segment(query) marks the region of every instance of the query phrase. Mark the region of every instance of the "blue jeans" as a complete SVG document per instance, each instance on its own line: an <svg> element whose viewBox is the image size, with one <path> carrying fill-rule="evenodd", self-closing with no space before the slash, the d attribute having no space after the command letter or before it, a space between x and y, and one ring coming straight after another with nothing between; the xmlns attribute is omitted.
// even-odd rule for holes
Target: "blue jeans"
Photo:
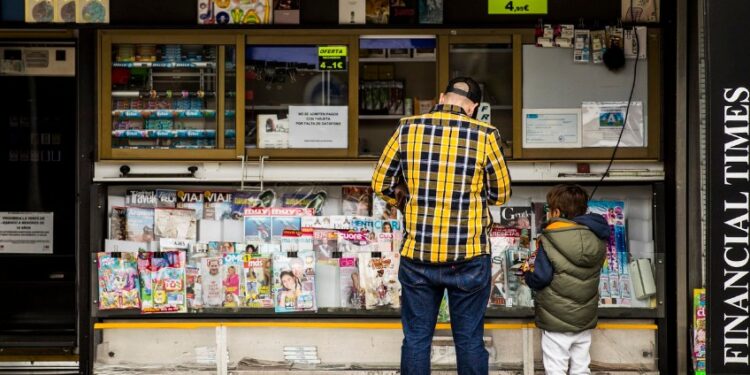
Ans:
<svg viewBox="0 0 750 375"><path fill-rule="evenodd" d="M401 353L401 375L415 375L430 374L430 352L440 304L447 288L451 320L451 326L456 349L458 373L462 375L467 374L488 374L488 359L489 355L484 346L484 317L491 290L491 261L489 256L481 256L463 263L444 265L432 265L415 262L405 258L400 259L399 280L402 286L402 301L401 314L404 336Z"/></svg>

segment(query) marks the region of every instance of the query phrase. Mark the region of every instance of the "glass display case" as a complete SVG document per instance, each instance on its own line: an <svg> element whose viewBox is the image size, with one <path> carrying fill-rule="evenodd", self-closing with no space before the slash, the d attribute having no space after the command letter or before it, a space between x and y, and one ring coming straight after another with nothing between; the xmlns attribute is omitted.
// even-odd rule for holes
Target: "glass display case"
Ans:
<svg viewBox="0 0 750 375"><path fill-rule="evenodd" d="M122 35L105 34L103 38L102 81L106 91L102 93L102 109L101 154L104 159L141 159L146 158L169 159L235 159L241 152L237 147L237 83L236 74L237 58L236 37L191 38L162 36L138 37L132 34Z"/></svg>
<svg viewBox="0 0 750 375"><path fill-rule="evenodd" d="M246 84L245 101L245 144L248 156L307 157L351 157L357 130L351 125L356 124L357 109L350 105L350 97L356 97L356 86L350 85L352 53L349 38L323 37L318 38L306 37L283 38L279 37L249 37L245 52L245 80Z"/></svg>
<svg viewBox="0 0 750 375"><path fill-rule="evenodd" d="M520 60L518 65L515 60L516 43L520 48L520 37L515 42L513 35L503 36L450 36L443 44L443 54L446 55L447 63L448 80L456 77L465 76L474 78L482 88L483 95L478 118L491 124L499 129L502 139L503 150L506 157L513 157L514 131L514 110L521 108L520 97L516 97L516 89L520 90L521 81L515 77L520 76Z"/></svg>
<svg viewBox="0 0 750 375"><path fill-rule="evenodd" d="M363 35L359 41L359 95L358 99L359 111L359 157L378 157L395 129L400 118L428 112L436 102L438 93L437 87L437 39L435 35Z"/></svg>

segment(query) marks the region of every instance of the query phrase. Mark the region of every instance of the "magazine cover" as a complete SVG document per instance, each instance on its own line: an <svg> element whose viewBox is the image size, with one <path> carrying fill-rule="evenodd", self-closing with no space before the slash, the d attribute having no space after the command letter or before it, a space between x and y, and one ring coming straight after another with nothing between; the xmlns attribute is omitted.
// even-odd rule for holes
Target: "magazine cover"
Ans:
<svg viewBox="0 0 750 375"><path fill-rule="evenodd" d="M272 21L272 0L252 0L238 1L218 0L213 2L213 8L215 23L220 24L270 24Z"/></svg>
<svg viewBox="0 0 750 375"><path fill-rule="evenodd" d="M271 258L264 255L254 255L244 254L244 261L245 285L245 293L244 306L254 308L273 308L274 306L271 286L272 280L272 275Z"/></svg>
<svg viewBox="0 0 750 375"><path fill-rule="evenodd" d="M337 240L338 252L343 254L350 253L368 253L372 252L375 245L375 232L346 230L340 230L338 233L338 242Z"/></svg>
<svg viewBox="0 0 750 375"><path fill-rule="evenodd" d="M157 202L157 208L176 208L176 204L177 200L176 190L164 189L156 189L155 191Z"/></svg>
<svg viewBox="0 0 750 375"><path fill-rule="evenodd" d="M549 210L548 206L546 202L532 202L531 206L534 213L534 221L532 229L535 234L531 237L535 239L537 235L540 234L546 225L547 221L547 214Z"/></svg>
<svg viewBox="0 0 750 375"><path fill-rule="evenodd" d="M363 269L360 275L360 282L365 290L365 303L366 309L387 308L399 308L401 288L398 278L399 255L396 253L384 254L380 257L374 257L369 253L359 254L359 263Z"/></svg>
<svg viewBox="0 0 750 375"><path fill-rule="evenodd" d="M443 24L443 0L419 0L419 24Z"/></svg>
<svg viewBox="0 0 750 375"><path fill-rule="evenodd" d="M510 307L514 306L533 307L533 302L531 290L523 281L520 271L522 265L526 262L530 255L530 251L522 246L510 247L505 251L506 283L506 306ZM519 240L519 244L522 244L523 236Z"/></svg>
<svg viewBox="0 0 750 375"><path fill-rule="evenodd" d="M339 24L365 24L365 8L366 10L365 1L367 0L339 0Z"/></svg>
<svg viewBox="0 0 750 375"><path fill-rule="evenodd" d="M267 216L246 216L244 224L244 237L246 242L259 241L262 243L271 243L273 235L272 229L273 223L272 217Z"/></svg>
<svg viewBox="0 0 750 375"><path fill-rule="evenodd" d="M127 235L126 240L130 241L145 242L149 243L154 240L154 210L152 209L129 207L126 211L126 231Z"/></svg>
<svg viewBox="0 0 750 375"><path fill-rule="evenodd" d="M400 222L402 221L402 215L396 206L388 203L375 194L373 194L373 202L372 215L375 220L396 220Z"/></svg>
<svg viewBox="0 0 750 375"><path fill-rule="evenodd" d="M235 243L226 241L208 241L208 247L209 253L213 255L222 255L226 254L235 253Z"/></svg>
<svg viewBox="0 0 750 375"><path fill-rule="evenodd" d="M156 239L167 238L190 240L195 240L197 236L197 222L193 211L188 209L164 208L158 208L154 210L154 230Z"/></svg>
<svg viewBox="0 0 750 375"><path fill-rule="evenodd" d="M194 210L195 219L199 220L203 219L204 197L203 192L187 191L176 191L177 199L176 208L190 209Z"/></svg>
<svg viewBox="0 0 750 375"><path fill-rule="evenodd" d="M191 310L198 310L203 307L202 302L203 298L202 293L202 282L200 272L200 268L192 265L188 265L185 270L186 276L186 296L188 304L188 308Z"/></svg>
<svg viewBox="0 0 750 375"><path fill-rule="evenodd" d="M313 229L313 249L316 255L316 259L329 259L333 257L333 253L337 251L338 235L338 231L327 229Z"/></svg>
<svg viewBox="0 0 750 375"><path fill-rule="evenodd" d="M492 228L489 239L491 248L492 270L492 289L489 304L495 306L506 306L508 303L508 277L506 267L506 253L518 247L520 243L521 230L517 228Z"/></svg>
<svg viewBox="0 0 750 375"><path fill-rule="evenodd" d="M371 187L367 186L342 186L342 211L343 215L366 216L370 216L372 212L372 202L373 192Z"/></svg>
<svg viewBox="0 0 750 375"><path fill-rule="evenodd" d="M606 274L608 282L605 286L607 290L600 289L600 293L602 297L602 305L630 305L630 282L628 266L628 260L629 254L627 250L626 241L627 241L625 223L625 206L623 201L589 201L589 212L603 216L609 225L610 229L610 237L607 246L607 254L602 271L602 278ZM622 285L627 282L627 286Z"/></svg>
<svg viewBox="0 0 750 375"><path fill-rule="evenodd" d="M389 0L366 0L366 24L388 24L389 20L390 7Z"/></svg>
<svg viewBox="0 0 750 375"><path fill-rule="evenodd" d="M127 190L125 197L125 203L126 207L151 208L156 208L158 199L155 190Z"/></svg>
<svg viewBox="0 0 750 375"><path fill-rule="evenodd" d="M706 375L706 352L707 340L706 336L707 327L706 320L707 316L706 297L705 289L694 289L693 298L693 354L693 364L696 374Z"/></svg>
<svg viewBox="0 0 750 375"><path fill-rule="evenodd" d="M308 208L313 209L314 215L318 216L323 214L323 210L327 197L327 193L321 190L315 193L311 192L305 192L285 193L281 195L281 207L286 208Z"/></svg>
<svg viewBox="0 0 750 375"><path fill-rule="evenodd" d="M146 313L185 312L187 308L185 276L186 254L182 251L167 251L156 253L140 253L138 262L141 285L141 312Z"/></svg>
<svg viewBox="0 0 750 375"><path fill-rule="evenodd" d="M116 240L126 240L127 236L126 227L126 207L113 207L110 217L110 228L109 239Z"/></svg>
<svg viewBox="0 0 750 375"><path fill-rule="evenodd" d="M521 237L520 246L526 249L534 250L533 246L536 245L532 243L531 239L535 237L536 233L533 229L532 223L535 223L534 211L531 206L512 206L508 207L502 207L494 208L493 216L497 213L497 217L493 217L496 226L503 228L518 228L522 230Z"/></svg>
<svg viewBox="0 0 750 375"><path fill-rule="evenodd" d="M212 220L228 220L232 219L233 201L233 193L225 192L220 192L204 191L204 198L203 219Z"/></svg>
<svg viewBox="0 0 750 375"><path fill-rule="evenodd" d="M222 256L210 256L201 259L201 267L200 274L202 283L203 305L204 308L213 308L222 307L225 297L223 293L221 269L222 263Z"/></svg>
<svg viewBox="0 0 750 375"><path fill-rule="evenodd" d="M401 222L397 220L374 220L374 231L376 235L377 247L377 251L384 252L393 252L391 251L400 252L401 244L403 237L403 231L401 227Z"/></svg>
<svg viewBox="0 0 750 375"><path fill-rule="evenodd" d="M285 232L286 231L299 232L301 229L301 218L297 216L273 216L272 219L272 233L274 240L280 241Z"/></svg>
<svg viewBox="0 0 750 375"><path fill-rule="evenodd" d="M296 257L289 257L283 253L275 254L272 261L273 271L273 286L276 312L316 311L315 286L315 256L313 252L299 252Z"/></svg>
<svg viewBox="0 0 750 375"><path fill-rule="evenodd" d="M244 254L238 253L227 253L223 255L222 272L223 281L222 282L224 297L223 307L237 308L241 306L241 301L244 301L244 296L242 292L242 288L245 284L244 279Z"/></svg>
<svg viewBox="0 0 750 375"><path fill-rule="evenodd" d="M275 202L275 192L272 190L266 190L262 192L253 192L241 191L233 193L232 198L231 217L235 220L241 220L244 218L246 209L253 208L265 208L272 207Z"/></svg>
<svg viewBox="0 0 750 375"><path fill-rule="evenodd" d="M98 253L99 310L124 309L136 309L140 308L140 292L138 274L137 253L131 253L124 252L120 253Z"/></svg>
<svg viewBox="0 0 750 375"><path fill-rule="evenodd" d="M417 12L418 5L417 0L390 0L390 15L389 24L415 24L418 20L418 10Z"/></svg>
<svg viewBox="0 0 750 375"><path fill-rule="evenodd" d="M209 252L208 243L204 242L195 242L188 253L188 264L195 266L200 267L201 261L202 258L209 256Z"/></svg>
<svg viewBox="0 0 750 375"><path fill-rule="evenodd" d="M365 292L360 282L360 276L358 266L358 259L354 257L346 257L342 258L339 258L340 291L341 301L341 307L359 309L364 308L365 304Z"/></svg>

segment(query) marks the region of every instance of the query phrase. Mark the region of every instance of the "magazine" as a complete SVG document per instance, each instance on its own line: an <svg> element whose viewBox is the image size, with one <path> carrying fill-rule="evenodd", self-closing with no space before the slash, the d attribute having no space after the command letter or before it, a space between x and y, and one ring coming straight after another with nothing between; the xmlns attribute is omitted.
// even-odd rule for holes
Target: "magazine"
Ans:
<svg viewBox="0 0 750 375"><path fill-rule="evenodd" d="M273 221L271 217L265 216L246 216L244 224L244 237L246 242L257 241L264 243L270 243L272 240L272 231Z"/></svg>
<svg viewBox="0 0 750 375"><path fill-rule="evenodd" d="M298 216L272 216L272 235L274 240L280 242L282 237L286 231L290 231L297 232L301 230L301 218Z"/></svg>
<svg viewBox="0 0 750 375"><path fill-rule="evenodd" d="M233 209L233 193L225 192L215 192L207 191L203 193L204 197L203 219L212 220L229 220L233 219L232 213Z"/></svg>
<svg viewBox="0 0 750 375"><path fill-rule="evenodd" d="M342 213L345 215L366 216L370 216L372 211L372 202L373 192L371 187L367 186L342 186Z"/></svg>
<svg viewBox="0 0 750 375"><path fill-rule="evenodd" d="M401 223L397 220L376 220L374 223L374 231L376 235L377 251L384 252L400 251L403 234Z"/></svg>
<svg viewBox="0 0 750 375"><path fill-rule="evenodd" d="M419 0L419 24L443 24L443 0Z"/></svg>
<svg viewBox="0 0 750 375"><path fill-rule="evenodd" d="M340 284L341 307L359 309L364 308L365 304L365 292L360 283L360 278L358 266L358 259L355 257L345 257L343 258L339 258L339 264L340 268L339 272L340 278Z"/></svg>
<svg viewBox="0 0 750 375"><path fill-rule="evenodd" d="M200 272L200 268L192 265L188 265L185 270L186 276L186 296L188 304L188 308L191 310L198 310L203 307L202 300L203 299L202 292L202 282Z"/></svg>
<svg viewBox="0 0 750 375"><path fill-rule="evenodd" d="M366 14L365 16L367 24L388 24L389 20L390 7L389 0L366 0Z"/></svg>
<svg viewBox="0 0 750 375"><path fill-rule="evenodd" d="M322 215L324 206L327 198L327 193L321 190L316 193L309 192L299 193L301 192L293 193L286 193L281 195L281 207L286 208L309 208L313 210L315 215Z"/></svg>
<svg viewBox="0 0 750 375"><path fill-rule="evenodd" d="M157 208L176 208L176 204L177 200L176 190L164 189L156 189L155 191L157 202Z"/></svg>
<svg viewBox="0 0 750 375"><path fill-rule="evenodd" d="M390 17L389 24L415 24L418 20L418 13L417 9L418 7L417 0L390 0Z"/></svg>
<svg viewBox="0 0 750 375"><path fill-rule="evenodd" d="M387 308L399 308L401 288L398 278L399 255L395 253L384 254L380 257L374 257L369 253L359 254L359 263L362 269L360 276L360 282L365 290L365 303L366 309Z"/></svg>
<svg viewBox="0 0 750 375"><path fill-rule="evenodd" d="M156 239L167 238L191 240L195 240L197 236L197 223L193 211L188 209L158 208L154 210L154 232Z"/></svg>
<svg viewBox="0 0 750 375"><path fill-rule="evenodd" d="M515 306L529 307L533 306L533 302L531 290L522 280L521 268L530 256L530 251L522 246L523 236L523 230L521 230L522 235L519 239L519 246L507 248L505 252L506 284L506 306L510 307Z"/></svg>
<svg viewBox="0 0 750 375"><path fill-rule="evenodd" d="M296 257L289 257L283 253L274 254L272 262L273 270L273 287L276 312L316 311L315 286L315 256L313 252L299 252Z"/></svg>
<svg viewBox="0 0 750 375"><path fill-rule="evenodd" d="M144 242L149 243L154 240L154 209L130 207L126 211L126 231L127 235L126 240L131 241Z"/></svg>
<svg viewBox="0 0 750 375"><path fill-rule="evenodd" d="M533 229L532 223L535 223L534 211L532 207L528 206L511 206L509 207L500 207L495 210L497 217L494 217L495 225L502 228L518 228L522 230L519 247L534 250L535 245L530 239L535 238L536 233Z"/></svg>
<svg viewBox="0 0 750 375"><path fill-rule="evenodd" d="M631 302L630 283L628 264L629 255L626 244L625 211L624 201L588 201L589 212L603 216L610 228L610 237L607 243L607 253L602 270L602 279L606 278L608 283L602 283L600 288L601 304L613 306L620 305L629 306Z"/></svg>
<svg viewBox="0 0 750 375"><path fill-rule="evenodd" d="M176 208L181 208L194 210L194 215L196 220L200 220L203 219L204 197L204 192L186 191L177 191L176 193L177 199Z"/></svg>
<svg viewBox="0 0 750 375"><path fill-rule="evenodd" d="M231 253L235 253L235 243L226 241L208 241L208 247L209 253L213 255L222 255Z"/></svg>
<svg viewBox="0 0 750 375"><path fill-rule="evenodd" d="M137 263L137 253L121 252L123 253L97 253L98 263L99 305L99 310L124 309L135 309L140 308L140 294Z"/></svg>
<svg viewBox="0 0 750 375"><path fill-rule="evenodd" d="M186 256L185 251L166 251L155 253L140 253L138 265L141 283L141 311L145 313L186 312L187 308L185 276Z"/></svg>
<svg viewBox="0 0 750 375"><path fill-rule="evenodd" d="M273 308L274 306L271 287L272 275L271 258L264 255L254 255L244 254L244 261L245 285L245 293L244 306L254 308Z"/></svg>
<svg viewBox="0 0 750 375"><path fill-rule="evenodd" d="M398 220L400 223L402 220L402 214L395 205L391 205L381 198L375 194L373 194L373 204L372 215L375 220Z"/></svg>
<svg viewBox="0 0 750 375"><path fill-rule="evenodd" d="M214 308L221 307L225 298L223 294L222 279L221 271L222 257L220 256L210 256L201 258L201 267L200 274L202 282L203 306L205 308Z"/></svg>
<svg viewBox="0 0 750 375"><path fill-rule="evenodd" d="M126 207L113 207L110 217L110 228L109 239L116 240L126 240L127 236L126 225Z"/></svg>
<svg viewBox="0 0 750 375"><path fill-rule="evenodd" d="M224 297L223 307L237 308L241 306L241 301L244 301L244 296L242 292L242 289L245 283L244 280L244 254L232 253L227 253L223 255L222 272L222 282Z"/></svg>
<svg viewBox="0 0 750 375"><path fill-rule="evenodd" d="M492 271L492 289L489 304L495 306L505 306L508 304L512 305L512 301L508 301L508 271L506 267L506 253L518 247L520 243L521 230L517 228L492 228L489 238L491 247Z"/></svg>
<svg viewBox="0 0 750 375"><path fill-rule="evenodd" d="M127 190L125 197L125 203L126 207L147 208L156 208L158 199L155 190Z"/></svg>
<svg viewBox="0 0 750 375"><path fill-rule="evenodd" d="M535 234L532 238L536 238L537 235L542 233L542 231L546 225L547 221L547 214L549 210L548 206L546 202L532 202L531 206L534 213L534 223L532 229Z"/></svg>
<svg viewBox="0 0 750 375"><path fill-rule="evenodd" d="M337 244L339 253L372 253L375 242L375 237L374 232L346 230L338 230L338 239Z"/></svg>
<svg viewBox="0 0 750 375"><path fill-rule="evenodd" d="M313 249L316 255L316 259L331 259L337 250L338 236L338 231L327 229L315 229L313 232Z"/></svg>

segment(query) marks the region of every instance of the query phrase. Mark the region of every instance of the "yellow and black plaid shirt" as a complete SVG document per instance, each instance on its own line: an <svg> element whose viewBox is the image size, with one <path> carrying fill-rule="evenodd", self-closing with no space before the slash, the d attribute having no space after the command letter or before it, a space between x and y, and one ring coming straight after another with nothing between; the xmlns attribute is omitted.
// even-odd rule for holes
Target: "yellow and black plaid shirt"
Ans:
<svg viewBox="0 0 750 375"><path fill-rule="evenodd" d="M401 255L416 261L430 263L445 263L458 262L489 253L487 230L491 223L488 205L501 205L509 199L511 194L509 173L502 155L499 130L486 123L468 117L460 107L449 105L437 105L429 114L401 119L397 130L388 142L375 170L372 182L373 191L391 204L396 204L394 187L402 182L406 184L409 194L405 210L405 235Z"/></svg>

